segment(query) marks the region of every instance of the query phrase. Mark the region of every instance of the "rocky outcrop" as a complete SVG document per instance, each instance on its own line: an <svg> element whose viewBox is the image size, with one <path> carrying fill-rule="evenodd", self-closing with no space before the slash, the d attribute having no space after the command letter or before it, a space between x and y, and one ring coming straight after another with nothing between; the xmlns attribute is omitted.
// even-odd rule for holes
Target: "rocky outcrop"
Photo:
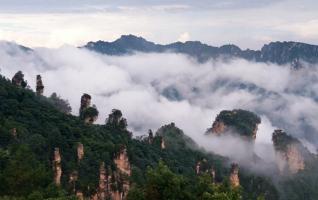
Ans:
<svg viewBox="0 0 318 200"><path fill-rule="evenodd" d="M95 105L91 106L91 96L87 94L83 94L81 98L81 104L79 112L81 120L82 119L87 124L92 124L97 120L99 112L98 111Z"/></svg>
<svg viewBox="0 0 318 200"><path fill-rule="evenodd" d="M23 75L22 71L18 71L13 77L12 80L12 84L19 87L25 88L27 86L27 82L24 79L24 73Z"/></svg>
<svg viewBox="0 0 318 200"><path fill-rule="evenodd" d="M37 75L36 80L36 94L39 95L43 95L44 90L44 86L42 80L41 75Z"/></svg>
<svg viewBox="0 0 318 200"><path fill-rule="evenodd" d="M90 107L91 103L91 96L88 94L84 93L81 98L81 101L79 113L80 113L84 112L82 111Z"/></svg>
<svg viewBox="0 0 318 200"><path fill-rule="evenodd" d="M151 144L153 143L154 137L153 133L151 129L149 129L148 134L148 143Z"/></svg>
<svg viewBox="0 0 318 200"><path fill-rule="evenodd" d="M243 110L237 109L239 110L234 110L230 111L226 110L220 112L213 123L211 128L207 130L207 134L211 133L217 135L221 135L227 133L237 134L242 137L249 140L255 140L258 128L258 126L261 122L261 119L255 114L249 111Z"/></svg>
<svg viewBox="0 0 318 200"><path fill-rule="evenodd" d="M231 165L230 178L229 176L230 185L234 188L238 187L240 186L239 173L239 169L238 164L234 163Z"/></svg>
<svg viewBox="0 0 318 200"><path fill-rule="evenodd" d="M201 175L203 173L209 174L211 177L212 184L213 183L215 183L216 173L214 168L206 159L202 159L202 160L196 162L195 169L196 176L197 175Z"/></svg>
<svg viewBox="0 0 318 200"><path fill-rule="evenodd" d="M131 175L131 168L128 156L126 147L122 147L119 153L114 160L115 163L117 168L118 168L120 172L129 176Z"/></svg>
<svg viewBox="0 0 318 200"><path fill-rule="evenodd" d="M160 146L162 150L166 148L166 146L165 141L163 137L161 137L161 142Z"/></svg>
<svg viewBox="0 0 318 200"><path fill-rule="evenodd" d="M121 111L117 109L113 109L111 113L111 115L110 113L106 121L106 123L107 125L123 129L124 130L128 129L127 128L127 121L123 116Z"/></svg>
<svg viewBox="0 0 318 200"><path fill-rule="evenodd" d="M279 168L281 172L288 172L294 174L304 169L305 167L305 160L304 155L306 151L305 147L296 139L286 134L284 131L280 130L275 130L272 137L273 142L276 153L276 161Z"/></svg>
<svg viewBox="0 0 318 200"><path fill-rule="evenodd" d="M61 177L62 173L61 162L61 157L59 148L55 148L54 153L53 164L54 178L54 182L56 186L60 186L61 184Z"/></svg>
<svg viewBox="0 0 318 200"><path fill-rule="evenodd" d="M199 175L201 171L201 163L202 162L198 161L195 167L196 174Z"/></svg>
<svg viewBox="0 0 318 200"><path fill-rule="evenodd" d="M212 130L211 128L212 133L216 134L217 135L221 135L221 134L226 132L227 127L225 125L223 121L215 121L212 126Z"/></svg>
<svg viewBox="0 0 318 200"><path fill-rule="evenodd" d="M117 182L121 182L122 184L121 198L119 199L126 199L126 197L130 188L130 185L129 178L131 175L131 167L128 156L126 147L122 147L119 153L114 160L115 163L118 170L119 170L117 174L118 174L117 177ZM114 193L117 199L118 195L117 193L116 193ZM120 181L118 181L119 178Z"/></svg>
<svg viewBox="0 0 318 200"><path fill-rule="evenodd" d="M70 174L69 179L69 183L72 188L73 193L76 194L76 183L78 179L78 172L76 171L74 171Z"/></svg>
<svg viewBox="0 0 318 200"><path fill-rule="evenodd" d="M77 150L77 157L78 161L81 161L83 159L84 155L84 145L82 143L78 143Z"/></svg>

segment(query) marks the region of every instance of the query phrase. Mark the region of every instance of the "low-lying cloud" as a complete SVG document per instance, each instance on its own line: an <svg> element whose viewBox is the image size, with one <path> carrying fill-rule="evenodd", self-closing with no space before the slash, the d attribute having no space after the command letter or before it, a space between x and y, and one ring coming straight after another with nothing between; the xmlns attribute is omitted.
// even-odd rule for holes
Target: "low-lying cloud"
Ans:
<svg viewBox="0 0 318 200"><path fill-rule="evenodd" d="M156 129L165 124L173 122L187 134L202 145L208 148L208 140L204 139L204 133L212 124L215 117L221 110L242 108L255 112L262 118L257 137L255 152L263 158L272 159L272 154L268 154L268 147L271 143L271 135L276 127L285 129L288 133L300 138L305 145L309 146L313 152L317 149L318 139L318 125L315 121L318 117L317 91L318 87L318 69L309 66L297 71L292 69L288 66L249 62L244 60L233 60L224 62L220 60L203 63L198 63L193 59L181 54L168 53L154 54L137 53L129 56L112 56L102 55L83 49L67 46L56 49L39 48L32 52L21 51L12 44L1 43L0 48L0 63L1 73L10 79L18 70L22 70L31 88L35 89L35 79L37 74L41 74L45 86L44 95L48 96L55 91L64 98L68 99L73 109L73 114L78 115L81 94L86 93L92 94L92 103L96 105L100 113L98 123L103 123L107 116L114 107L120 109L128 120L129 128L136 134L146 134L148 129ZM227 151L219 153L230 156ZM215 143L211 141L211 147ZM215 148L211 149L217 152Z"/></svg>

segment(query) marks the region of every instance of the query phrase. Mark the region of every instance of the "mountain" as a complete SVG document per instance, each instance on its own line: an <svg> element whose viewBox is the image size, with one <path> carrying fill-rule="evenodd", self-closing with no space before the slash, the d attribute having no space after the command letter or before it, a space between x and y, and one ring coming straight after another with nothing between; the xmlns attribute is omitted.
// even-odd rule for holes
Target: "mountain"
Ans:
<svg viewBox="0 0 318 200"><path fill-rule="evenodd" d="M153 52L157 53L168 52L172 52L185 54L195 58L200 62L204 62L210 59L223 58L227 59L230 58L240 58L252 61L270 63L274 63L279 65L290 64L294 67L297 68L301 67L303 62L314 64L318 62L318 46L296 42L272 42L263 46L260 50L243 50L234 45L225 45L220 47L216 47L205 44L198 41L177 42L175 43L164 45L158 44L148 41L143 38L132 35L124 35L112 42L99 41L95 42L90 42L82 47L100 53L110 55L120 55L131 54L134 52L142 52L149 53Z"/></svg>
<svg viewBox="0 0 318 200"><path fill-rule="evenodd" d="M21 51L30 52L34 51L32 49L15 43L14 42L0 41L0 47L1 49L5 49L9 54L16 54L19 50Z"/></svg>
<svg viewBox="0 0 318 200"><path fill-rule="evenodd" d="M256 175L235 165L231 169L229 159L200 149L197 144L173 123L163 126L154 134L150 130L148 136L134 138L132 133L127 129L127 123L123 113L115 109L110 113L104 125L94 125L92 121L87 122L84 118L73 116L55 104L56 98L46 98L39 92L35 93L27 86L19 85L15 78L11 81L0 75L0 199L10 199L14 200L31 199L94 199L100 200L111 199L207 199L254 199L263 196L267 199L273 200L278 199L278 191L268 178ZM87 93L78 99L83 104L82 111L91 108L89 103L95 99ZM19 80L23 81L23 72L19 73ZM63 101L59 97L58 102ZM63 105L67 104L66 100Z"/></svg>

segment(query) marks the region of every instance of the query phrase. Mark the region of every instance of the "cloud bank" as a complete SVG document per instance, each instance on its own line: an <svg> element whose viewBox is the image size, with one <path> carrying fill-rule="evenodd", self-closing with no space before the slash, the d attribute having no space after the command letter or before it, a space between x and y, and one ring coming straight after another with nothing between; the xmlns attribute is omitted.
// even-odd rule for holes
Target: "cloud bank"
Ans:
<svg viewBox="0 0 318 200"><path fill-rule="evenodd" d="M102 55L70 46L66 46L56 49L39 48L32 52L26 52L9 43L0 43L0 63L1 73L10 79L18 70L22 70L31 88L35 89L35 79L37 74L41 74L45 86L44 95L48 96L55 91L64 98L68 99L73 109L73 114L77 115L80 103L80 98L83 93L88 93L92 95L92 103L96 105L100 113L98 123L103 123L112 109L117 108L121 110L128 121L129 128L137 135L146 134L148 129L156 129L165 124L173 122L196 141L208 148L217 152L218 142L208 141L204 135L207 128L211 127L214 119L221 110L242 108L255 112L262 118L256 141L256 153L263 158L272 159L272 153L268 153L268 148L271 143L271 135L275 128L281 128L298 138L313 151L317 150L318 139L316 118L318 118L318 70L314 67L307 67L298 71L291 70L289 66L281 66L249 62L244 60L220 61L210 61L203 64L183 55L170 53L152 54L137 53L129 56L112 56ZM225 152L219 152L227 155L231 153ZM234 144L228 146L239 147Z"/></svg>

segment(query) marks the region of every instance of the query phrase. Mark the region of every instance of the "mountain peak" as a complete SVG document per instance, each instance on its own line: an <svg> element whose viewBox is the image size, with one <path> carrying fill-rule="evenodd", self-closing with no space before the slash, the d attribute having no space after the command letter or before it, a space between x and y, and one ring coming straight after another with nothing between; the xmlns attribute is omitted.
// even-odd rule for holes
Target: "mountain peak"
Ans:
<svg viewBox="0 0 318 200"><path fill-rule="evenodd" d="M120 35L122 36L118 39L114 41L116 42L117 41L148 41L142 37L130 34L127 35Z"/></svg>

